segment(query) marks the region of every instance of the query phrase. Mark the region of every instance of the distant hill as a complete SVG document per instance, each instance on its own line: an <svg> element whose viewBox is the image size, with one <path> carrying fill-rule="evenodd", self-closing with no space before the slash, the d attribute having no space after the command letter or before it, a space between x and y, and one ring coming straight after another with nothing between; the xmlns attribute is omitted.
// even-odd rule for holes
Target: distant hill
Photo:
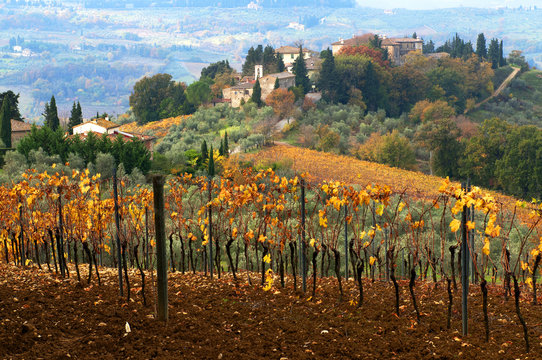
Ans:
<svg viewBox="0 0 542 360"><path fill-rule="evenodd" d="M298 6L309 7L351 8L357 4L354 0L172 0L159 0L151 2L147 0L85 0L83 5L87 8L137 8L160 7L221 7L225 8L246 7L252 3L267 8L285 8Z"/></svg>

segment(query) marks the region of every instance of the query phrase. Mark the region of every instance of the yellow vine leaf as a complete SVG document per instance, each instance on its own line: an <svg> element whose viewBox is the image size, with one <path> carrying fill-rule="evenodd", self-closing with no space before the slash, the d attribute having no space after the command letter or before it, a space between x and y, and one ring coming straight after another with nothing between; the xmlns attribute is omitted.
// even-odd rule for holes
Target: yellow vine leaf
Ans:
<svg viewBox="0 0 542 360"><path fill-rule="evenodd" d="M490 242L488 238L484 238L484 245L482 249L482 252L487 256L491 255L490 254Z"/></svg>
<svg viewBox="0 0 542 360"><path fill-rule="evenodd" d="M459 229L461 225L461 221L455 219L451 221L450 225L449 225L452 232L457 232Z"/></svg>

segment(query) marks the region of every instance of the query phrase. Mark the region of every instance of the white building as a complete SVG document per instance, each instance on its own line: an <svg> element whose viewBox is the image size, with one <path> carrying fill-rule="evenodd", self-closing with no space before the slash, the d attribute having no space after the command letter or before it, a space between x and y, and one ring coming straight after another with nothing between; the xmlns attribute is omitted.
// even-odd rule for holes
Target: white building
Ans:
<svg viewBox="0 0 542 360"><path fill-rule="evenodd" d="M106 133L107 134L114 134L115 130L121 126L105 119L94 119L73 127L73 134L87 134L91 132L102 134Z"/></svg>

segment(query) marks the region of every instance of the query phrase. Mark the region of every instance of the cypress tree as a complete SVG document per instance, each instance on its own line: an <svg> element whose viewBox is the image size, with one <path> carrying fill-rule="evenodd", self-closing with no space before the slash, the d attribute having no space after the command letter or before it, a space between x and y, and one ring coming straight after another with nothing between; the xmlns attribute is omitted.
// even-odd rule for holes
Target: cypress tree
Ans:
<svg viewBox="0 0 542 360"><path fill-rule="evenodd" d="M500 51L499 46L500 48L499 43L497 39L492 39L489 46L488 51L488 61L490 61L493 69L497 69L499 66Z"/></svg>
<svg viewBox="0 0 542 360"><path fill-rule="evenodd" d="M274 89L276 89L280 88L280 83L278 78L276 78L274 86Z"/></svg>
<svg viewBox="0 0 542 360"><path fill-rule="evenodd" d="M224 152L223 139L221 139L219 150L219 154L220 156L224 156Z"/></svg>
<svg viewBox="0 0 542 360"><path fill-rule="evenodd" d="M300 87L304 90L304 94L308 93L310 89L310 82L308 76L308 72L306 66L305 60L303 55L302 46L299 46L299 55L294 62L293 67L293 72L295 75L295 86Z"/></svg>
<svg viewBox="0 0 542 360"><path fill-rule="evenodd" d="M45 107L45 111L43 115L45 116L45 125L52 129L54 131L59 128L60 122L58 116L58 114L55 97L53 95L51 98L50 104L46 103Z"/></svg>
<svg viewBox="0 0 542 360"><path fill-rule="evenodd" d="M11 121L9 101L6 97L2 103L2 106L0 110L0 138L4 144L6 148L12 148L11 135L12 130L11 127Z"/></svg>
<svg viewBox="0 0 542 360"><path fill-rule="evenodd" d="M318 87L321 92L324 99L329 102L340 102L339 96L340 88L337 74L335 66L334 57L331 50L329 48L321 52L321 57L323 60L318 83Z"/></svg>
<svg viewBox="0 0 542 360"><path fill-rule="evenodd" d="M260 107L262 103L261 96L261 87L258 79L254 85L253 90L253 92L251 98L254 103L257 104L258 107Z"/></svg>
<svg viewBox="0 0 542 360"><path fill-rule="evenodd" d="M82 119L81 108L79 102L76 106L76 104L74 101L72 108L69 120L68 127L68 132L73 135L73 127L74 127L82 123Z"/></svg>
<svg viewBox="0 0 542 360"><path fill-rule="evenodd" d="M476 49L476 53L480 59L483 59L487 58L487 54L486 41L485 37L483 33L479 33L477 40Z"/></svg>
<svg viewBox="0 0 542 360"><path fill-rule="evenodd" d="M276 56L277 72L284 72L285 70L285 66L282 55L281 54L277 54Z"/></svg>
<svg viewBox="0 0 542 360"><path fill-rule="evenodd" d="M224 155L227 157L229 157L229 150L228 135L226 130L224 140Z"/></svg>
<svg viewBox="0 0 542 360"><path fill-rule="evenodd" d="M215 174L215 168L214 159L213 148L211 144L211 146L209 156L208 169L208 173L209 177L213 177Z"/></svg>
<svg viewBox="0 0 542 360"><path fill-rule="evenodd" d="M499 66L501 67L506 65L506 59L504 58L503 49L503 40L500 41L499 50Z"/></svg>
<svg viewBox="0 0 542 360"><path fill-rule="evenodd" d="M207 144L205 140L204 139L201 145L201 155L202 161L203 161L207 160L209 156L208 155L208 149Z"/></svg>

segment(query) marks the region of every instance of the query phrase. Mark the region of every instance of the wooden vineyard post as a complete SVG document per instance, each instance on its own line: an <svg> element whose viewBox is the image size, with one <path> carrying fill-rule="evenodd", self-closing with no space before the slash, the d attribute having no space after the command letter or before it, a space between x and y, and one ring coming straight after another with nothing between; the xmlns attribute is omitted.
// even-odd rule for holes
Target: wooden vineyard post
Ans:
<svg viewBox="0 0 542 360"><path fill-rule="evenodd" d="M305 260L306 255L305 236L306 236L305 227L306 216L305 209L305 183L303 177L301 180L301 248L301 262L302 282L302 286L303 292L306 292L306 258Z"/></svg>
<svg viewBox="0 0 542 360"><path fill-rule="evenodd" d="M23 223L23 206L22 201L23 200L19 199L19 219L20 225L19 246L21 263L24 268L26 264L24 250Z"/></svg>
<svg viewBox="0 0 542 360"><path fill-rule="evenodd" d="M474 257L475 252L474 245L475 247L474 240L474 231L469 231L469 253L472 252L472 254L470 257L470 262L472 271L471 272L471 277L472 275L471 282L474 284L478 283L476 281L475 264L475 255ZM471 222L475 221L474 205L473 204L469 209L468 213L468 217ZM470 184L468 187L468 191L470 191Z"/></svg>
<svg viewBox="0 0 542 360"><path fill-rule="evenodd" d="M212 229L212 210L211 206L212 192L212 181L211 177L209 177L208 182L208 207L208 232L209 240L208 238L209 252L209 265L210 275L211 281L213 278L213 245L212 236L213 238Z"/></svg>
<svg viewBox="0 0 542 360"><path fill-rule="evenodd" d="M123 290L122 267L121 249L120 238L120 228L119 209L118 202L117 179L117 167L115 164L113 171L113 182L114 204L114 210L116 230L116 242L117 250L118 270L119 286L120 296L123 297Z"/></svg>
<svg viewBox="0 0 542 360"><path fill-rule="evenodd" d="M344 207L345 227L344 225L345 237L345 280L348 281L349 274L348 263L348 224L347 220L348 214L347 206L345 203Z"/></svg>
<svg viewBox="0 0 542 360"><path fill-rule="evenodd" d="M461 221L461 236L462 240L461 245L461 261L462 269L461 273L462 291L462 335L465 336L468 334L468 303L469 281L469 248L468 243L467 228L466 224L467 220L467 206L463 206L462 216ZM462 188L466 190L465 184L462 184Z"/></svg>
<svg viewBox="0 0 542 360"><path fill-rule="evenodd" d="M65 275L65 270L67 269L66 262L64 255L64 251L63 230L63 226L62 203L62 194L61 187L58 187L58 196L59 194L58 200L59 216L58 225L59 227L57 243L58 249L59 263L61 272L61 276L64 277Z"/></svg>
<svg viewBox="0 0 542 360"><path fill-rule="evenodd" d="M390 274L389 270L390 266L395 266L392 264L390 264L389 259L388 255L387 257L388 251L388 239L389 235L388 232L388 228L384 228L385 244L385 253L384 251L385 257L385 271L386 281L389 282L390 278Z"/></svg>
<svg viewBox="0 0 542 360"><path fill-rule="evenodd" d="M158 320L163 321L168 321L168 308L167 269L166 242L165 225L164 202L164 177L159 175L153 177L154 208L155 214L155 229L156 241L157 263L157 277L158 305L157 303Z"/></svg>
<svg viewBox="0 0 542 360"><path fill-rule="evenodd" d="M149 207L145 206L145 243L144 247L145 261L145 267L148 271L150 265L149 264L149 236L148 217L148 208Z"/></svg>

